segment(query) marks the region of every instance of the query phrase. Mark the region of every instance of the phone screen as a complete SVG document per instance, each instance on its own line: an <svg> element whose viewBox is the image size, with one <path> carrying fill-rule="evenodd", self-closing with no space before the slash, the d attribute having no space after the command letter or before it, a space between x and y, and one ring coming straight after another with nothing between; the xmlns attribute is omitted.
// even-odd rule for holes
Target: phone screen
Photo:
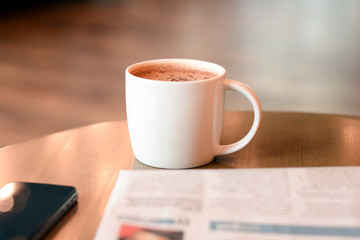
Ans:
<svg viewBox="0 0 360 240"><path fill-rule="evenodd" d="M75 187L67 186L46 184L18 182L14 182L6 185L0 190L0 239L41 239L50 229L72 206L76 204L77 198L77 193Z"/></svg>

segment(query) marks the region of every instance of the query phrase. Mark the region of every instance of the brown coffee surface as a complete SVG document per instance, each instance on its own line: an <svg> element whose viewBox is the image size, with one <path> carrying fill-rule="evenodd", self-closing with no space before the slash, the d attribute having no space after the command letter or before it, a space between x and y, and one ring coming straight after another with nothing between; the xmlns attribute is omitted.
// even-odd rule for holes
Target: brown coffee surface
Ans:
<svg viewBox="0 0 360 240"><path fill-rule="evenodd" d="M168 66L156 65L154 66L147 66L133 71L132 74L138 77L154 80L167 81L179 82L194 81L209 79L217 76L215 73L208 71L197 69L193 69L180 66Z"/></svg>

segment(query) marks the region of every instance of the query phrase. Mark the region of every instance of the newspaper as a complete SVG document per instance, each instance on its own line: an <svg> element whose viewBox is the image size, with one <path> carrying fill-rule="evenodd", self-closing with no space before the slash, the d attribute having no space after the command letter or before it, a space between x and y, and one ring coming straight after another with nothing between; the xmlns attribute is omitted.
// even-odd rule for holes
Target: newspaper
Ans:
<svg viewBox="0 0 360 240"><path fill-rule="evenodd" d="M308 168L237 169L221 170L132 170L120 171L117 181L94 239L115 239L119 240L130 239L152 240L156 239L189 240L198 239L221 240L244 239L295 239L360 239L360 167L315 167Z"/></svg>

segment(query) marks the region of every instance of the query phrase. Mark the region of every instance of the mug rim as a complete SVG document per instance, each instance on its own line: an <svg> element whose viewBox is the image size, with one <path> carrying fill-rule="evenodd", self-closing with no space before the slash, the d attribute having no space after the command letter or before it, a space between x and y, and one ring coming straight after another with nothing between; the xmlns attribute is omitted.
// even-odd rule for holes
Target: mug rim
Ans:
<svg viewBox="0 0 360 240"><path fill-rule="evenodd" d="M126 74L130 74L132 77L140 79L149 80L156 82L159 82L169 84L192 84L202 82L212 81L218 79L225 78L226 72L225 68L215 63L210 62L206 61L193 59L175 58L167 58L163 59L156 59L144 61L139 62L132 64L126 68ZM209 79L205 79L194 81L165 81L145 78L139 77L133 74L132 71L138 68L144 67L150 65L154 65L157 64L162 64L177 65L196 69L209 71L217 75Z"/></svg>

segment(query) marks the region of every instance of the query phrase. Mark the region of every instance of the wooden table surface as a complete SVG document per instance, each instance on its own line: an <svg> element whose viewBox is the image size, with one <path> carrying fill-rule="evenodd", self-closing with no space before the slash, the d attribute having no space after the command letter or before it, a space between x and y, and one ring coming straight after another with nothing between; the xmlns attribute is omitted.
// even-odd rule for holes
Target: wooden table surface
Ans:
<svg viewBox="0 0 360 240"><path fill-rule="evenodd" d="M50 135L0 149L0 188L10 181L27 181L71 185L77 188L79 196L77 207L63 218L47 237L53 239L92 239L99 224L119 171L123 169L131 169L134 157L131 148L127 127L127 121L99 123ZM283 167L338 166L360 166L360 118L354 117L332 115L297 113L283 113L265 112L258 132L252 142L243 149L233 154L218 157L211 163L203 168L219 167L224 168L260 168ZM222 143L230 143L243 136L250 126L252 119L252 113L229 112L225 116Z"/></svg>

